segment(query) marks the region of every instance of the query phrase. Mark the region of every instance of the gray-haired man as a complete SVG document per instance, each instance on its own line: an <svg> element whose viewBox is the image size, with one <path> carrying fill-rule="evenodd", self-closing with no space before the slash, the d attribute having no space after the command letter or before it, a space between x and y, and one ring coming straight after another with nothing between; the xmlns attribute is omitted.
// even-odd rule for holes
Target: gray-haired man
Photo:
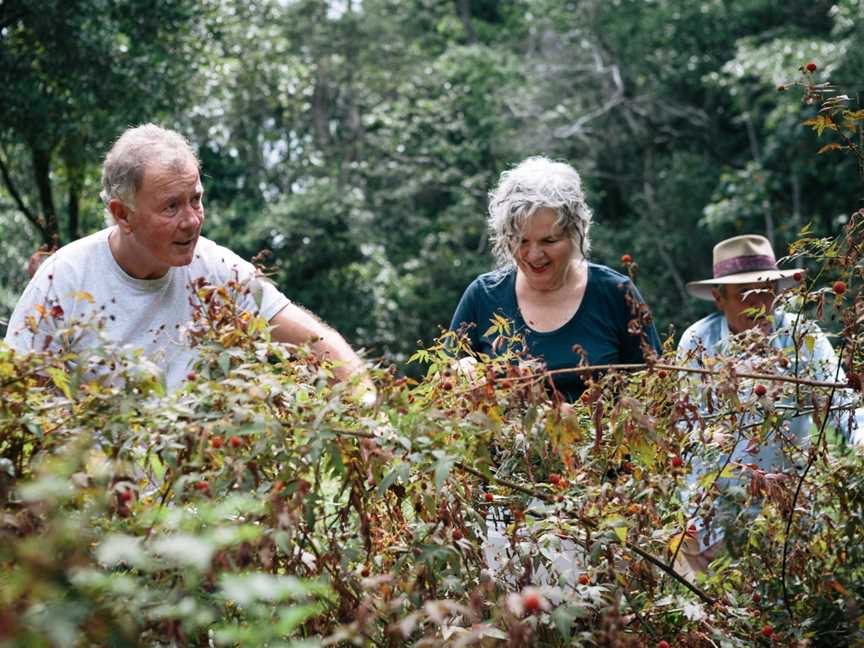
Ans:
<svg viewBox="0 0 864 648"><path fill-rule="evenodd" d="M204 218L203 193L198 160L187 140L179 134L150 123L124 131L104 160L101 197L114 225L62 247L41 265L16 305L5 336L6 343L21 352L46 349L58 344L51 332L74 321L97 318L110 342L141 350L163 370L169 391L182 384L196 355L182 334L193 315L194 282L202 278L208 283L221 286L233 281L242 286L255 284L255 291L239 291L240 306L265 318L272 327L273 340L295 344L312 343L312 350L337 362L336 375L341 378L363 371L364 364L340 334L286 297L268 281L257 279L255 267L230 251L201 236Z"/></svg>

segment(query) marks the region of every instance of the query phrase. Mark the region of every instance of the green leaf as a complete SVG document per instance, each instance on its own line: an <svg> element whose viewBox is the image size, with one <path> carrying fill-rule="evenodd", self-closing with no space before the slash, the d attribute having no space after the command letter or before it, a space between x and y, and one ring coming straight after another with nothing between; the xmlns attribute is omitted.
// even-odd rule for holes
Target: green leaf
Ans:
<svg viewBox="0 0 864 648"><path fill-rule="evenodd" d="M434 479L436 490L440 490L444 482L449 475L455 463L455 459L448 457L443 457L436 463L434 470Z"/></svg>
<svg viewBox="0 0 864 648"><path fill-rule="evenodd" d="M300 600L316 597L331 598L333 594L329 587L321 583L302 580L292 576L284 576L261 573L224 574L220 577L219 584L223 596L241 607L247 607L257 601L274 602L283 601L287 599Z"/></svg>
<svg viewBox="0 0 864 648"><path fill-rule="evenodd" d="M712 471L699 477L699 483L703 488L707 488L717 480L720 479L731 479L736 477L736 466L728 465L721 471Z"/></svg>
<svg viewBox="0 0 864 648"><path fill-rule="evenodd" d="M6 458L0 458L0 471L5 473L11 477L15 478L15 469L14 465L12 461Z"/></svg>
<svg viewBox="0 0 864 648"><path fill-rule="evenodd" d="M97 547L95 553L97 561L105 567L113 567L117 565L124 564L138 568L145 568L149 562L147 554L142 545L142 538L121 534L114 534L106 537Z"/></svg>
<svg viewBox="0 0 864 648"><path fill-rule="evenodd" d="M74 495L74 489L69 481L60 477L51 475L41 478L35 482L31 482L21 486L19 492L21 499L27 502L39 501L52 498L65 499Z"/></svg>
<svg viewBox="0 0 864 648"><path fill-rule="evenodd" d="M162 557L167 561L179 567L191 567L203 573L209 568L215 547L212 543L199 537L185 534L177 534L157 539L152 546L154 552Z"/></svg>
<svg viewBox="0 0 864 648"><path fill-rule="evenodd" d="M68 398L71 398L71 392L67 374L62 369L55 367L51 367L46 370L46 372L49 376L56 387L61 390L64 395Z"/></svg>
<svg viewBox="0 0 864 648"><path fill-rule="evenodd" d="M386 474L379 484L377 488L377 492L379 496L383 496L383 495L396 481L400 477L398 467Z"/></svg>

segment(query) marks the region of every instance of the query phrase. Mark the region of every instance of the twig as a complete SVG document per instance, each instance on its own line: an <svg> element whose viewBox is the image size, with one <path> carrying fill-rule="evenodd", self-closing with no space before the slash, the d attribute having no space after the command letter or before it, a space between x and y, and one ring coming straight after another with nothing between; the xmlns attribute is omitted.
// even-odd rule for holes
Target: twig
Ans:
<svg viewBox="0 0 864 648"><path fill-rule="evenodd" d="M635 553L659 568L689 589L698 596L708 605L713 605L716 601L672 568L665 565L662 560L657 558L625 540L620 543L625 548ZM521 485L493 476L487 476L478 470L461 462L457 462L457 467L478 477L487 482L492 481L526 494L534 496L545 501L549 501L549 495L535 492ZM586 526L593 529L597 528L596 522L577 514L573 516ZM579 540L567 534L574 540Z"/></svg>

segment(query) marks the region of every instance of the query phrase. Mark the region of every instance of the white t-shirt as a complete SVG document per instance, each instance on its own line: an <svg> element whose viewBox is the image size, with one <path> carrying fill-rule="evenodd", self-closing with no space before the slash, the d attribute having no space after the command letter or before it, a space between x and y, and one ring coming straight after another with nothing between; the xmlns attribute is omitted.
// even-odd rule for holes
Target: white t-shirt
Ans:
<svg viewBox="0 0 864 648"><path fill-rule="evenodd" d="M43 263L21 296L10 319L4 341L20 352L58 348L54 332L75 322L100 321L104 335L117 346L144 351L144 356L164 372L168 391L175 389L183 383L196 353L185 338L185 329L192 319L193 304L199 301L190 282L202 277L211 285L224 286L231 280L252 287L250 294L238 294L238 304L268 321L291 302L271 282L256 277L255 267L229 250L202 237L198 240L193 261L187 266L170 268L165 276L152 280L142 280L131 277L119 266L109 247L108 238L113 226L62 247ZM75 344L78 351L99 344L91 333ZM27 325L30 315L37 326L35 335ZM256 293L260 294L260 309L256 302Z"/></svg>

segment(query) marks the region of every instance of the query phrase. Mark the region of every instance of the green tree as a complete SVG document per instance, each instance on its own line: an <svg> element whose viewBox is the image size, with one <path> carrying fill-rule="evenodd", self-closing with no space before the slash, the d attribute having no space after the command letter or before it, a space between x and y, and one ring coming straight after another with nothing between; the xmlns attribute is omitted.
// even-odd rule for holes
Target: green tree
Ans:
<svg viewBox="0 0 864 648"><path fill-rule="evenodd" d="M128 0L110 3L93 0L8 0L0 5L0 85L5 89L0 104L0 173L5 190L45 244L53 245L79 237L82 231L81 200L94 200L96 179L95 166L112 139L128 124L156 119L181 112L196 95L196 72L202 65L210 8L207 3L160 0L144 3ZM88 214L98 213L98 209L88 209Z"/></svg>

